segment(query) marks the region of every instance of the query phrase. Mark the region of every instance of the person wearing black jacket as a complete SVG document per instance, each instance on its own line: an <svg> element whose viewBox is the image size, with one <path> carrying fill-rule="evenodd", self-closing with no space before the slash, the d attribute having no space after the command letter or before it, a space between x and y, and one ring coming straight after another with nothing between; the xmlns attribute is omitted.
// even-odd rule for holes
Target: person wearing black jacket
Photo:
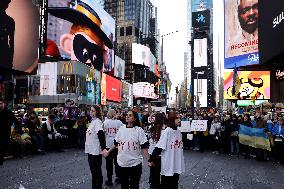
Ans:
<svg viewBox="0 0 284 189"><path fill-rule="evenodd" d="M0 165L3 165L4 158L4 154L8 148L10 141L11 129L11 127L14 123L16 131L19 131L19 134L22 134L21 126L13 113L6 108L4 99L0 99Z"/></svg>
<svg viewBox="0 0 284 189"><path fill-rule="evenodd" d="M243 118L243 120L242 125L252 128L253 126L252 122L251 124L251 119L249 114L245 114ZM252 150L253 152L253 148L249 146L245 145L243 146L244 148L245 154L245 158L248 159L250 158L250 154Z"/></svg>
<svg viewBox="0 0 284 189"><path fill-rule="evenodd" d="M102 189L103 179L101 167L102 163L102 154L107 157L106 143L102 119L102 112L100 107L96 105L93 106L91 106L90 114L92 118L92 120L86 132L85 153L89 154L88 155L88 160L92 176L92 188L95 189Z"/></svg>

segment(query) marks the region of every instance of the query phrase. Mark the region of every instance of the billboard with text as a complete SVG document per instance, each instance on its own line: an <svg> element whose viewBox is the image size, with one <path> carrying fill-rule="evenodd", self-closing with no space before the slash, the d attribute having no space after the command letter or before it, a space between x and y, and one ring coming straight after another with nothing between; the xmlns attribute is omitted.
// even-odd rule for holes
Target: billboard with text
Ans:
<svg viewBox="0 0 284 189"><path fill-rule="evenodd" d="M194 39L194 67L208 66L207 65L207 59L208 61L207 55L208 57L207 52L207 38L202 38L204 39Z"/></svg>
<svg viewBox="0 0 284 189"><path fill-rule="evenodd" d="M225 0L225 48L225 52L224 69L233 68L236 63L236 67L237 67L255 64L259 64L258 35L258 0L245 0L241 1L233 0Z"/></svg>

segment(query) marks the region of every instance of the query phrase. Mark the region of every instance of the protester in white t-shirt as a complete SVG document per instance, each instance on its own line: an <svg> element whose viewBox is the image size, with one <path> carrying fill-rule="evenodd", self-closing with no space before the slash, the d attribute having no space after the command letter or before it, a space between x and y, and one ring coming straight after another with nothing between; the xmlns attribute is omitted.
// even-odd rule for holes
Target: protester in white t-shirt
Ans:
<svg viewBox="0 0 284 189"><path fill-rule="evenodd" d="M167 128L163 131L161 136L149 160L149 166L155 166L160 154L161 156L161 184L163 189L177 189L178 187L179 176L185 169L184 163L183 148L182 137L181 132L177 128L181 123L179 114L175 112L169 112L167 123Z"/></svg>
<svg viewBox="0 0 284 189"><path fill-rule="evenodd" d="M156 145L160 138L164 125L164 117L162 113L157 113L155 116L155 120L153 125L150 129L150 132L149 137L150 135L149 142L150 146L148 151L151 155L153 151L156 146ZM150 188L157 189L161 188L160 184L160 180L161 164L161 158L159 157L155 165L150 167L150 173L149 178Z"/></svg>
<svg viewBox="0 0 284 189"><path fill-rule="evenodd" d="M106 140L106 146L108 151L114 144L114 140L117 133L121 125L122 126L123 125L121 121L116 119L115 120L116 115L116 111L114 109L110 109L107 114L107 117L104 122L104 129ZM113 170L113 164L115 165L115 169L116 177L115 181L118 183L120 182L119 179L119 170L117 162L117 149L114 149L106 158L106 162L107 176L108 180L104 183L108 186L113 186L112 180Z"/></svg>
<svg viewBox="0 0 284 189"><path fill-rule="evenodd" d="M89 154L88 155L88 160L92 176L92 188L95 189L101 189L102 187L103 179L101 167L102 163L102 153L105 157L107 154L106 145L104 132L103 130L102 115L101 108L96 105L91 107L90 114L92 118L92 120L86 132L85 153Z"/></svg>
<svg viewBox="0 0 284 189"><path fill-rule="evenodd" d="M139 189L139 184L142 172L142 167L143 157L141 153L143 151L145 157L148 159L149 156L148 151L149 143L147 139L146 135L144 131L140 126L139 118L137 113L131 110L127 113L126 120L126 125L121 126L115 138L114 145L108 152L109 153L118 146L118 151L117 162L119 166L121 183L121 188L124 189L128 188Z"/></svg>

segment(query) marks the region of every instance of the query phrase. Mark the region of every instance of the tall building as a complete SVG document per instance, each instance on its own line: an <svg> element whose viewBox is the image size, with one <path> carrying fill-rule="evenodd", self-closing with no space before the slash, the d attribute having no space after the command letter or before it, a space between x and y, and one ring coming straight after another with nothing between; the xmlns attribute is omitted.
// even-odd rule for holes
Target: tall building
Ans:
<svg viewBox="0 0 284 189"><path fill-rule="evenodd" d="M105 0L104 5L104 9L115 19L117 28L116 29L116 36L115 53L120 57L125 60L126 64L125 80L132 82L134 78L133 74L134 70L132 62L132 43L140 43L149 47L153 55L157 58L158 54L159 54L157 46L158 42L157 29L157 8L153 6L150 0Z"/></svg>

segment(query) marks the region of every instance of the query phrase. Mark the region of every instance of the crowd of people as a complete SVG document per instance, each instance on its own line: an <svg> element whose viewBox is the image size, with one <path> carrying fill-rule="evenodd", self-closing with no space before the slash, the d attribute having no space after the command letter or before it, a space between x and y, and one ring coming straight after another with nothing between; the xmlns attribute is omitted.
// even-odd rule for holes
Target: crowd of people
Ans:
<svg viewBox="0 0 284 189"><path fill-rule="evenodd" d="M121 184L121 189L132 188L138 188L142 172L143 155L148 162L150 171L149 180L151 188L178 188L179 175L185 170L183 150L192 150L201 152L208 151L217 154L221 153L236 157L253 158L262 161L274 160L278 163L284 163L284 145L283 141L284 131L284 116L280 113L274 113L273 118L270 114L262 113L259 109L240 115L229 112L224 112L201 110L193 112L195 113L170 111L166 113L158 112L151 113L134 110L121 111L114 108L103 112L100 106L96 105L81 109L76 119L64 118L62 110L52 109L46 122L41 123L36 112L32 111L25 116L16 118L14 114L6 108L4 100L0 99L0 119L3 124L0 128L1 141L0 146L1 164L3 164L5 153L18 157L29 156L33 153L45 154L48 150L55 150L60 151L71 144L81 149L85 149L92 176L92 188L102 188L104 182L106 186L113 186L113 176L115 172L115 182ZM239 139L240 126L251 128L262 128L269 138L271 150L260 148L241 143ZM207 120L207 129L202 131L180 132L181 121L193 122L192 120ZM106 160L107 179L103 182L102 167L102 160L104 156Z"/></svg>

